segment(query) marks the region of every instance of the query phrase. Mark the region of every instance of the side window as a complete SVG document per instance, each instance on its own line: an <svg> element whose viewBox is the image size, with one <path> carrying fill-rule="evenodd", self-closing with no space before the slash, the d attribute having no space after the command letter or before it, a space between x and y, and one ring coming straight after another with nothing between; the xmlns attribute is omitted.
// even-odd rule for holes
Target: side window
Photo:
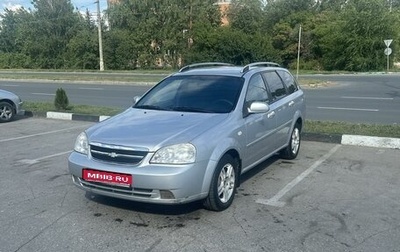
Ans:
<svg viewBox="0 0 400 252"><path fill-rule="evenodd" d="M296 84L295 80L291 74L285 71L281 71L281 69L278 73L282 79L288 90L289 94L291 94L296 91L298 90L297 84Z"/></svg>
<svg viewBox="0 0 400 252"><path fill-rule="evenodd" d="M269 87L273 100L277 100L285 96L286 94L286 90L283 83L281 79L275 71L271 71L273 72L264 72L263 75L265 78Z"/></svg>
<svg viewBox="0 0 400 252"><path fill-rule="evenodd" d="M265 84L261 75L260 74L256 74L250 79L247 91L246 98L245 102L259 101L268 102L268 92L267 92Z"/></svg>

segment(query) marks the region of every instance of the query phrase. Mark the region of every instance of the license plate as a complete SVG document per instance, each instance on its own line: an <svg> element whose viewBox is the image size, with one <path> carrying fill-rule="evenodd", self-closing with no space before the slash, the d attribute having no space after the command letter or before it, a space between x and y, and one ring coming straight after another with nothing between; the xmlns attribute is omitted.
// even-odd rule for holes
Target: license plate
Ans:
<svg viewBox="0 0 400 252"><path fill-rule="evenodd" d="M120 173L116 173L103 171L87 169L83 169L83 179L87 181L104 183L116 185L127 187L131 186L133 181L132 176L132 175Z"/></svg>

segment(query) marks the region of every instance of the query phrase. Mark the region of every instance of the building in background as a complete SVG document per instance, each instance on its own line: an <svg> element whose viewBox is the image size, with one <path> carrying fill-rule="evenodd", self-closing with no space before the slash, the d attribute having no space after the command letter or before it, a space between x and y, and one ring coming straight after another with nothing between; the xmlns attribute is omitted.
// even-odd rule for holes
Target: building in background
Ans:
<svg viewBox="0 0 400 252"><path fill-rule="evenodd" d="M221 22L223 26L228 25L229 23L229 19L228 21L227 14L228 10L231 3L231 0L217 0L217 4L219 5L221 14Z"/></svg>

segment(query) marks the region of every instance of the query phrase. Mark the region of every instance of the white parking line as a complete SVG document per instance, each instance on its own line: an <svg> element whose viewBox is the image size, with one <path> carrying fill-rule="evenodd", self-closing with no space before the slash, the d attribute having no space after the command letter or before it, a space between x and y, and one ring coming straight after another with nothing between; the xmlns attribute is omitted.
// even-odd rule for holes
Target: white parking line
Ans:
<svg viewBox="0 0 400 252"><path fill-rule="evenodd" d="M72 127L64 129L57 130L44 132L30 135L23 136L11 138L5 139L0 139L0 143L2 142L6 142L23 139L33 137L39 136L56 133L64 131L66 131L74 129L83 128L85 128L89 125L82 125L80 126Z"/></svg>
<svg viewBox="0 0 400 252"><path fill-rule="evenodd" d="M347 99L362 99L377 100L394 100L394 98L377 97L357 97L347 96L343 96L340 98Z"/></svg>
<svg viewBox="0 0 400 252"><path fill-rule="evenodd" d="M341 110L354 111L360 111L375 112L379 112L379 110L377 109L367 109L351 108L347 108L331 107L316 107L319 109L337 110Z"/></svg>
<svg viewBox="0 0 400 252"><path fill-rule="evenodd" d="M283 207L285 204L285 202L279 201L280 199L294 187L299 183L307 176L316 169L319 165L325 161L338 150L341 145L337 145L334 147L327 153L318 160L310 167L294 179L276 194L276 195L269 199L258 199L257 198L256 203L268 205L278 207Z"/></svg>
<svg viewBox="0 0 400 252"><path fill-rule="evenodd" d="M30 164L28 165L34 164L40 162L42 160L58 156L64 155L72 152L71 151L71 150L63 152L62 152L46 156L35 159L25 159L17 161L20 163L26 164Z"/></svg>

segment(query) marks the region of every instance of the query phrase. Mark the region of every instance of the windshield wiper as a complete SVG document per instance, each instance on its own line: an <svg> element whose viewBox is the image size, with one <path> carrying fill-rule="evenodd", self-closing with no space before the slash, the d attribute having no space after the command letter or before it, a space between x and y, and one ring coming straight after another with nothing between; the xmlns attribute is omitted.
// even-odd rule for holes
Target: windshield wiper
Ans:
<svg viewBox="0 0 400 252"><path fill-rule="evenodd" d="M152 105L140 105L138 106L134 106L134 108L143 109L158 110L169 110L169 109L158 106Z"/></svg>
<svg viewBox="0 0 400 252"><path fill-rule="evenodd" d="M177 107L173 107L174 112L175 111L189 112L193 112L210 113L214 113L214 111L201 108L196 108L184 106L181 106Z"/></svg>

